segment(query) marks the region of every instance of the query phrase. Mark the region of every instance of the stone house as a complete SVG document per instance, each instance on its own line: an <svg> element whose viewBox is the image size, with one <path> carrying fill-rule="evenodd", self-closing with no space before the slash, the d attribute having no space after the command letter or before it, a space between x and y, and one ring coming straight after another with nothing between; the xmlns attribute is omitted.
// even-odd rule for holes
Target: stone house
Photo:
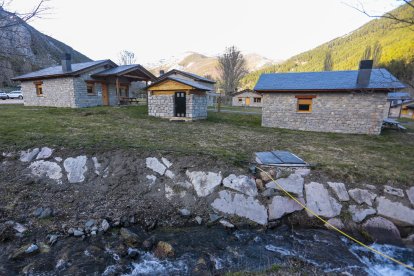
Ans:
<svg viewBox="0 0 414 276"><path fill-rule="evenodd" d="M389 92L406 88L403 84L385 69L372 69L372 61L361 61L359 70L345 71L312 72L298 73L284 73L262 74L254 89L254 90L263 94L262 121L262 126L311 131L365 134L380 134L383 120L388 116L389 106L387 102L387 96Z"/></svg>
<svg viewBox="0 0 414 276"><path fill-rule="evenodd" d="M407 100L393 104L391 104L389 112L389 117L394 118L407 118L414 119L414 100Z"/></svg>
<svg viewBox="0 0 414 276"><path fill-rule="evenodd" d="M261 94L249 89L247 89L233 94L232 97L232 106L245 106L258 107L262 107L262 96Z"/></svg>
<svg viewBox="0 0 414 276"><path fill-rule="evenodd" d="M71 61L71 56L67 54L63 57L61 66L54 66L13 78L14 81L20 81L25 106L39 106L70 107L72 108L98 106L103 105L109 106L118 105L127 101L129 97L129 88L132 83L153 81L156 77L140 65L129 65L119 66L110 60L103 60L72 64Z"/></svg>
<svg viewBox="0 0 414 276"><path fill-rule="evenodd" d="M206 78L189 73L174 69L160 76L157 80L147 87L148 95L148 112L150 116L160 117L173 119L176 118L192 120L197 119L203 119L207 118L207 106L208 104L207 93L213 91L215 82Z"/></svg>

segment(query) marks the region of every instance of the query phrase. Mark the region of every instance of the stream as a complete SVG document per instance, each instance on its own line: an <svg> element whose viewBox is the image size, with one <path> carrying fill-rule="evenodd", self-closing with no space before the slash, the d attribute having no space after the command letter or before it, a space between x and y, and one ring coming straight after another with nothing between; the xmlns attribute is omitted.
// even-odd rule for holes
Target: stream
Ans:
<svg viewBox="0 0 414 276"><path fill-rule="evenodd" d="M168 242L174 247L175 257L161 260L157 258L151 253L139 248L127 248L129 254L121 254L122 250L117 250L121 245L120 238L116 231L83 240L73 237L63 238L50 248L49 252L39 254L20 260L7 260L5 244L0 245L0 274L13 275L29 271L28 275L71 275L75 274L90 275L192 275L199 271L200 263L204 265L203 271L209 274L223 274L227 272L248 271L265 271L274 265L289 266L292 258L298 259L303 263L327 273L338 274L345 272L355 275L414 275L407 269L367 250L328 230L312 229L290 229L286 225L272 230L250 229L240 229L232 231L217 227L208 228L204 227L175 228L169 229L161 228L148 233L157 240ZM414 265L414 249L402 248L389 245L373 244L374 248L412 266Z"/></svg>

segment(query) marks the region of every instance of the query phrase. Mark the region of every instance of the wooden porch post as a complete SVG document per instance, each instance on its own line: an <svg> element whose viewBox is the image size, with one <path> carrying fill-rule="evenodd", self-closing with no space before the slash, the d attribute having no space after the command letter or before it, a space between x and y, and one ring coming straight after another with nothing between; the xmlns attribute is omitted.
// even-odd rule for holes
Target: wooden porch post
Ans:
<svg viewBox="0 0 414 276"><path fill-rule="evenodd" d="M119 79L117 76L116 81L116 92L118 100L118 105L120 105L120 100L119 85Z"/></svg>

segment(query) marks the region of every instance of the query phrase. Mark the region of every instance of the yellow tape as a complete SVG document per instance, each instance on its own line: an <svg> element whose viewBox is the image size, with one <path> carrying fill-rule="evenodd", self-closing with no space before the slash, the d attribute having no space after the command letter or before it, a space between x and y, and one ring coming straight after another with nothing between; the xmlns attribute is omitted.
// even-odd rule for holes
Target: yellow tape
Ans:
<svg viewBox="0 0 414 276"><path fill-rule="evenodd" d="M349 239L366 248L373 252L378 254L404 267L413 271L414 271L414 267L408 265L398 260L379 251L363 243L342 231L331 224L319 216L305 205L293 196L277 183L272 177L269 173L258 167L257 166L258 169L266 174L282 191L296 202L301 206L307 211L327 225Z"/></svg>

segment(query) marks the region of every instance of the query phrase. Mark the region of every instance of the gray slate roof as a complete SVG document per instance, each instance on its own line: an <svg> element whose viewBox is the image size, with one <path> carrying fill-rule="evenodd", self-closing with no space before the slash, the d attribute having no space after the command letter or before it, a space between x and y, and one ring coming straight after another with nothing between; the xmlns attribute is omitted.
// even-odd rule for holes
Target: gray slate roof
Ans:
<svg viewBox="0 0 414 276"><path fill-rule="evenodd" d="M194 81L177 77L168 76L168 77L160 79L148 86L147 89L151 87L168 79L171 80L176 81L180 83L185 84L200 90L207 91L211 91L211 88L203 85L201 83Z"/></svg>
<svg viewBox="0 0 414 276"><path fill-rule="evenodd" d="M95 74L92 76L99 76L103 77L108 76L119 76L125 73L132 71L139 70L146 75L151 79L156 79L156 77L150 72L140 65L138 64L133 64L129 65L123 65L113 68L111 68Z"/></svg>
<svg viewBox="0 0 414 276"><path fill-rule="evenodd" d="M410 94L407 92L390 92L389 94L388 92L388 97L386 97L390 100L401 100L410 99Z"/></svg>
<svg viewBox="0 0 414 276"><path fill-rule="evenodd" d="M102 64L106 63L110 63L113 64L113 62L109 60L101 60L97 61L93 61L89 62L79 63L72 64L72 71L68 72L63 72L62 67L61 65L57 66L50 67L37 71L26 74L13 78L13 80L17 80L36 79L49 77L66 76L70 76L75 75L80 72L89 68Z"/></svg>
<svg viewBox="0 0 414 276"><path fill-rule="evenodd" d="M216 83L216 82L207 78L191 73L183 71L176 69L172 69L159 77L159 79L164 79L164 78L169 76L173 74L181 74L186 75L191 78L193 78L196 80L211 83Z"/></svg>
<svg viewBox="0 0 414 276"><path fill-rule="evenodd" d="M357 85L358 70L348 71L336 71L314 72L286 73L282 73L262 74L259 79L254 89L256 91L295 91L318 90L346 90L369 89L402 89L407 87L385 69L373 69L371 75L369 86L362 87Z"/></svg>

